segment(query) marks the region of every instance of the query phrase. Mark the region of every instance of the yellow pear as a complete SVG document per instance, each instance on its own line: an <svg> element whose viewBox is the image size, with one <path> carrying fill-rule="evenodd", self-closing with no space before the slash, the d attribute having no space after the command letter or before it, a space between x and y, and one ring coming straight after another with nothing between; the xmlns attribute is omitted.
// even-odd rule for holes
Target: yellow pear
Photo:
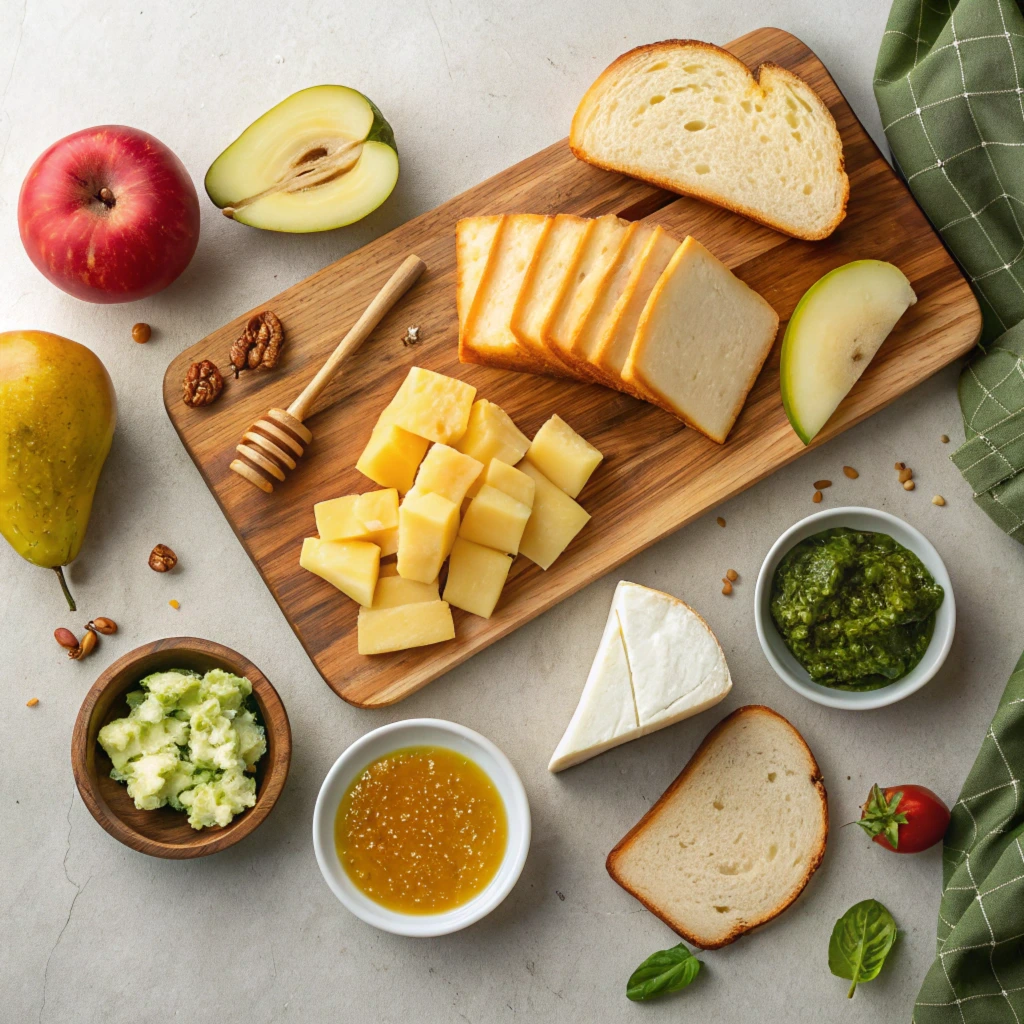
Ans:
<svg viewBox="0 0 1024 1024"><path fill-rule="evenodd" d="M88 524L96 486L111 444L116 421L116 400L112 382L102 362L87 348L64 337L40 331L13 331L0 334L0 532L21 556L35 565L55 569L71 610L76 610L61 569L78 555Z"/></svg>

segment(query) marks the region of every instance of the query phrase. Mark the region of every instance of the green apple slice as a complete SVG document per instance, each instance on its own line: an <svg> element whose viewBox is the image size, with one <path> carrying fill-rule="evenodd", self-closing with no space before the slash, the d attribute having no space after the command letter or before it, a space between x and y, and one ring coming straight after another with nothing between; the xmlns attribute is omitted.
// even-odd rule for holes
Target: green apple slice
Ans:
<svg viewBox="0 0 1024 1024"><path fill-rule="evenodd" d="M838 267L819 279L802 297L789 320L782 344L780 372L782 400L790 423L803 442L808 445L850 391L906 309L916 301L916 295L904 274L892 264L876 260L860 260Z"/></svg>
<svg viewBox="0 0 1024 1024"><path fill-rule="evenodd" d="M205 179L206 192L225 215L250 226L270 230L301 233L329 230L356 222L380 206L391 193L398 179L399 165L393 131L377 107L369 99L353 89L333 84L308 88L292 94L249 126L211 165Z"/></svg>

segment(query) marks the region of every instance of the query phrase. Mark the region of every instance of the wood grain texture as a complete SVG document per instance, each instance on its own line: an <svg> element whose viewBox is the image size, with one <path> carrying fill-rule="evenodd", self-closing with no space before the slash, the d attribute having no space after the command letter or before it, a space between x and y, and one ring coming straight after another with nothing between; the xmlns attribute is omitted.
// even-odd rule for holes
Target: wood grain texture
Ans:
<svg viewBox="0 0 1024 1024"><path fill-rule="evenodd" d="M284 786L290 766L291 734L287 713L275 689L258 668L240 654L224 646L198 638L178 637L147 643L117 660L101 674L81 705L73 731L71 750L73 773L81 797L95 819L108 833L137 852L166 859L183 859L205 856L226 849L254 831L267 818ZM218 667L249 679L265 730L268 750L256 765L257 800L254 806L238 815L226 826L192 829L185 813L166 807L150 811L137 809L123 784L110 779L111 762L96 740L99 730L106 724L129 713L125 696L148 674L174 668L190 669L200 674Z"/></svg>
<svg viewBox="0 0 1024 1024"><path fill-rule="evenodd" d="M981 314L969 287L913 199L880 154L821 63L798 39L780 30L761 28L727 47L751 67L769 59L797 73L815 88L832 111L842 136L851 189L847 218L830 238L817 243L794 240L726 211L576 161L563 140L362 248L266 302L285 324L287 340L280 369L228 381L221 401L206 409L188 409L180 400L180 382L190 362L205 357L226 365L228 349L251 313L247 312L181 354L169 365L164 384L165 403L177 432L320 673L336 693L357 706L382 706L399 700L670 533L796 458L806 450L787 422L779 392L779 353L786 322L804 291L824 273L856 258L891 260L909 277L918 297L814 444L820 444L877 411L973 347L980 333ZM579 499L594 518L547 573L519 558L492 619L485 620L456 611L456 641L388 655L361 658L356 651L356 606L325 582L297 567L302 538L315 533L312 503L372 486L353 468L371 427L413 364L459 377L502 406L529 435L555 411L606 455ZM726 444L720 447L656 408L605 388L457 363L454 226L460 216L512 212L602 214L651 219L679 238L691 233L772 304L782 319L779 337ZM259 492L227 469L242 431L270 406L288 404L398 264L411 251L425 260L428 271L353 358L344 377L326 388L308 422L316 438L296 471L269 496ZM420 324L422 344L406 349L400 339L411 324Z"/></svg>

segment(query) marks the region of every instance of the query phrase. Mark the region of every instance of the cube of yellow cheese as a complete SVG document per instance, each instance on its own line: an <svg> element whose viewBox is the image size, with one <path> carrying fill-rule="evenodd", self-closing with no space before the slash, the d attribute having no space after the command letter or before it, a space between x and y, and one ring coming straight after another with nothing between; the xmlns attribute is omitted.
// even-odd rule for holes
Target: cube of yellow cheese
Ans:
<svg viewBox="0 0 1024 1024"><path fill-rule="evenodd" d="M481 399L473 404L467 428L463 436L456 446L462 452L473 457L485 466L494 458L511 465L519 462L529 447L530 441L516 426L510 417L497 404Z"/></svg>
<svg viewBox="0 0 1024 1024"><path fill-rule="evenodd" d="M435 442L451 444L459 440L466 432L476 391L474 387L456 379L418 367L412 367L387 410L389 422L402 429Z"/></svg>
<svg viewBox="0 0 1024 1024"><path fill-rule="evenodd" d="M402 495L412 488L418 467L426 452L429 441L397 426L388 419L388 410L385 410L371 434L370 439L356 464L356 469L383 488L395 488Z"/></svg>
<svg viewBox="0 0 1024 1024"><path fill-rule="evenodd" d="M456 537L459 523L459 510L457 505L438 494L412 491L405 499L399 509L399 525L398 572L400 576L428 584L436 579Z"/></svg>
<svg viewBox="0 0 1024 1024"><path fill-rule="evenodd" d="M363 655L373 655L423 646L451 639L455 636L454 623L449 605L441 599L378 609L360 608L357 625L357 638L358 652Z"/></svg>
<svg viewBox="0 0 1024 1024"><path fill-rule="evenodd" d="M576 498L595 469L603 459L602 453L589 443L558 416L554 414L537 432L526 454L526 459L571 498Z"/></svg>
<svg viewBox="0 0 1024 1024"><path fill-rule="evenodd" d="M306 538L303 543L299 565L324 579L360 604L369 607L372 603L379 572L380 549L377 545L364 541L329 541L318 538Z"/></svg>
<svg viewBox="0 0 1024 1024"><path fill-rule="evenodd" d="M396 607L401 605L417 603L425 601L435 601L439 599L439 589L437 580L427 583L405 579L397 575L386 575L382 573L378 578L371 607L375 609Z"/></svg>
<svg viewBox="0 0 1024 1024"><path fill-rule="evenodd" d="M493 612L507 578L513 557L459 537L453 546L443 598L451 605L488 619Z"/></svg>
<svg viewBox="0 0 1024 1024"><path fill-rule="evenodd" d="M395 487L356 495L349 495L316 503L313 508L318 532L322 540L346 540L350 539L367 540L381 546L381 539L398 527L398 493Z"/></svg>
<svg viewBox="0 0 1024 1024"><path fill-rule="evenodd" d="M459 529L459 537L513 555L518 553L523 534L531 515L531 508L492 486L485 483L471 501Z"/></svg>
<svg viewBox="0 0 1024 1024"><path fill-rule="evenodd" d="M414 487L417 492L432 492L440 495L460 506L470 487L482 473L484 466L475 459L445 444L433 444L420 466L415 481Z"/></svg>
<svg viewBox="0 0 1024 1024"><path fill-rule="evenodd" d="M589 520L590 516L577 502L556 486L542 473L525 459L518 468L534 479L536 488L533 509L520 544L520 552L543 569L548 569Z"/></svg>
<svg viewBox="0 0 1024 1024"><path fill-rule="evenodd" d="M488 465L483 478L483 483L494 487L530 508L534 505L535 481L520 470L497 459L492 459Z"/></svg>

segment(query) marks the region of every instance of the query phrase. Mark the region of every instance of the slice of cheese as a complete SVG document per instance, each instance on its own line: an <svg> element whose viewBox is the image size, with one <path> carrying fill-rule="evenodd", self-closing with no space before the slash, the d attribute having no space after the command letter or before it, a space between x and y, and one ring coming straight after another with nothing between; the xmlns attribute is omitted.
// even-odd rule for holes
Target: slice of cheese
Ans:
<svg viewBox="0 0 1024 1024"><path fill-rule="evenodd" d="M575 712L549 763L549 771L558 772L625 742L643 736L705 710L722 700L731 689L731 677L721 646L704 620L689 606L670 595L621 580L616 589L602 639Z"/></svg>
<svg viewBox="0 0 1024 1024"><path fill-rule="evenodd" d="M507 578L512 561L511 556L459 537L452 548L443 599L453 606L488 619L492 614Z"/></svg>
<svg viewBox="0 0 1024 1024"><path fill-rule="evenodd" d="M537 432L526 455L526 460L537 468L552 482L572 498L576 498L603 458L602 453L574 430L557 415L552 415Z"/></svg>
<svg viewBox="0 0 1024 1024"><path fill-rule="evenodd" d="M454 624L449 605L445 601L437 600L378 609L361 608L357 622L357 636L358 652L363 655L372 655L408 649L453 639L455 635Z"/></svg>
<svg viewBox="0 0 1024 1024"><path fill-rule="evenodd" d="M549 367L531 352L521 346L510 327L513 309L526 273L537 247L551 220L538 214L506 215L498 228L485 269L464 324L459 341L459 357L461 362L475 362L533 373L546 373Z"/></svg>
<svg viewBox="0 0 1024 1024"><path fill-rule="evenodd" d="M300 566L323 578L361 605L371 606L379 572L380 549L377 545L363 541L328 541L313 537L304 539L300 557Z"/></svg>
<svg viewBox="0 0 1024 1024"><path fill-rule="evenodd" d="M413 491L407 495L399 509L399 540L397 564L399 576L429 584L437 578L444 560L449 553L456 536L459 524L459 510L457 505L438 494Z"/></svg>
<svg viewBox="0 0 1024 1024"><path fill-rule="evenodd" d="M653 288L679 247L678 241L667 234L661 227L657 227L646 243L644 250L634 263L629 280L611 312L601 325L599 337L588 345L590 362L598 380L607 386L635 394L637 390L622 380L621 372L629 353L639 320Z"/></svg>
<svg viewBox="0 0 1024 1024"><path fill-rule="evenodd" d="M418 492L430 492L438 494L460 506L470 487L483 472L484 466L480 461L447 445L433 444L421 464L415 480L414 490Z"/></svg>
<svg viewBox="0 0 1024 1024"><path fill-rule="evenodd" d="M430 443L427 439L409 432L388 421L386 409L382 414L356 464L356 469L383 488L395 488L401 495L412 488L417 469Z"/></svg>
<svg viewBox="0 0 1024 1024"><path fill-rule="evenodd" d="M696 240L689 236L676 252L648 299L622 372L623 379L648 397L718 443L724 443L771 348L778 328L779 316L766 300L734 275Z"/></svg>
<svg viewBox="0 0 1024 1024"><path fill-rule="evenodd" d="M655 226L642 222L635 222L630 225L611 264L606 271L597 291L596 298L583 318L571 344L570 355L575 365L579 365L584 372L598 379L594 359L599 348L604 328L625 291L651 238L657 230Z"/></svg>
<svg viewBox="0 0 1024 1024"><path fill-rule="evenodd" d="M550 361L550 354L544 343L544 328L554 312L565 287L569 273L575 266L582 248L590 232L594 229L595 221L568 214L559 214L554 219L550 228L536 252L525 276L513 310L510 324L513 332L522 345L542 360Z"/></svg>
<svg viewBox="0 0 1024 1024"><path fill-rule="evenodd" d="M483 482L503 492L518 502L532 509L536 485L532 478L515 467L495 458L488 464L483 477Z"/></svg>
<svg viewBox="0 0 1024 1024"><path fill-rule="evenodd" d="M476 392L474 387L462 381L421 367L412 366L390 405L382 415L381 419L408 432L431 441L449 445L455 443L465 434Z"/></svg>
<svg viewBox="0 0 1024 1024"><path fill-rule="evenodd" d="M519 549L521 553L543 569L549 568L589 520L590 516L576 501L568 496L533 465L525 460L516 467L535 481L535 494L531 515L523 534Z"/></svg>
<svg viewBox="0 0 1024 1024"><path fill-rule="evenodd" d="M381 545L381 540L398 527L398 491L394 487L355 495L348 495L316 503L313 508L318 533L322 540L364 540Z"/></svg>
<svg viewBox="0 0 1024 1024"><path fill-rule="evenodd" d="M389 608L426 601L435 601L439 599L438 580L428 583L405 579L397 575L384 574L384 566L381 566L371 605L372 609Z"/></svg>
<svg viewBox="0 0 1024 1024"><path fill-rule="evenodd" d="M457 312L460 334L485 268L492 244L502 219L500 215L463 218L457 222L456 229L457 280L456 291Z"/></svg>
<svg viewBox="0 0 1024 1024"><path fill-rule="evenodd" d="M526 435L521 432L511 418L496 404L481 398L473 404L466 432L455 446L461 452L475 459L485 467L494 458L514 466L525 454L530 443Z"/></svg>
<svg viewBox="0 0 1024 1024"><path fill-rule="evenodd" d="M518 501L498 488L484 484L470 502L459 529L459 537L511 555L518 554L525 527L532 516L531 507Z"/></svg>
<svg viewBox="0 0 1024 1024"><path fill-rule="evenodd" d="M571 360L573 341L598 295L606 272L612 264L631 224L614 216L608 215L596 219L565 281L554 310L544 327L543 339L546 348L562 360Z"/></svg>

